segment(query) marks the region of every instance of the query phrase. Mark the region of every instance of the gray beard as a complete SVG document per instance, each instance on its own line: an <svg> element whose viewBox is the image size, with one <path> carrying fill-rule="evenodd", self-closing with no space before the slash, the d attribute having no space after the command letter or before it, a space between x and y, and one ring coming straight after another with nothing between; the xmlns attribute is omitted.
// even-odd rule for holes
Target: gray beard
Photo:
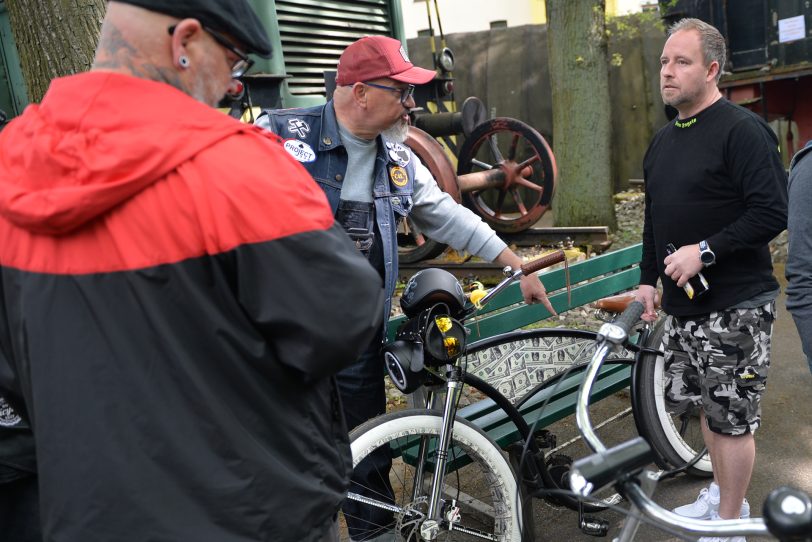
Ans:
<svg viewBox="0 0 812 542"><path fill-rule="evenodd" d="M406 139L408 132L409 124L401 119L400 118L397 122L387 129L383 131L381 135L387 140L397 143L403 143Z"/></svg>

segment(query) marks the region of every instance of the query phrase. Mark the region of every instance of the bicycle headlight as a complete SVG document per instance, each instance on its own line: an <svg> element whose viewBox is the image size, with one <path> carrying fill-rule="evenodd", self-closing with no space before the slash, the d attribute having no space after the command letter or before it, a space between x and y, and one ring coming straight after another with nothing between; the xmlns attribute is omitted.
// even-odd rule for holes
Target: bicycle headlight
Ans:
<svg viewBox="0 0 812 542"><path fill-rule="evenodd" d="M586 496L616 482L618 479L634 475L654 460L653 453L649 444L640 436L604 451L580 459L574 462L569 473L570 488L576 493L582 496Z"/></svg>
<svg viewBox="0 0 812 542"><path fill-rule="evenodd" d="M465 329L461 323L447 315L433 316L428 323L425 334L424 344L429 355L436 360L442 362L452 361L461 355L465 346L466 336Z"/></svg>
<svg viewBox="0 0 812 542"><path fill-rule="evenodd" d="M429 366L435 366L451 362L463 354L466 343L466 330L460 322L448 315L446 305L441 303L430 308L424 310L414 317L406 321L397 332L398 341L422 344L422 361Z"/></svg>

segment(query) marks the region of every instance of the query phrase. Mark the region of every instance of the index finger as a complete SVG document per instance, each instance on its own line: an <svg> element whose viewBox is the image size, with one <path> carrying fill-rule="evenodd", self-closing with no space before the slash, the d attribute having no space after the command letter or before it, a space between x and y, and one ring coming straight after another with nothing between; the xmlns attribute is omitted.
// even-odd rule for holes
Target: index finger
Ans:
<svg viewBox="0 0 812 542"><path fill-rule="evenodd" d="M554 308L553 307L546 293L544 293L541 298L540 300L545 307L553 316L557 316L558 315Z"/></svg>

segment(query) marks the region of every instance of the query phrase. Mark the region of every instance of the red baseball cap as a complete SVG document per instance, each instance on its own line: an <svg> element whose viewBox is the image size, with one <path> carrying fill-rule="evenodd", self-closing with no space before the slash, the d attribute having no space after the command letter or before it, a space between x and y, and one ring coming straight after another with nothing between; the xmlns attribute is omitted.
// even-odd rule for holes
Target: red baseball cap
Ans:
<svg viewBox="0 0 812 542"><path fill-rule="evenodd" d="M432 80L436 75L434 71L414 66L409 59L405 50L400 41L386 36L366 36L349 45L342 54L339 60L336 79L336 84L340 86L382 78L390 78L397 81L413 84L423 84Z"/></svg>

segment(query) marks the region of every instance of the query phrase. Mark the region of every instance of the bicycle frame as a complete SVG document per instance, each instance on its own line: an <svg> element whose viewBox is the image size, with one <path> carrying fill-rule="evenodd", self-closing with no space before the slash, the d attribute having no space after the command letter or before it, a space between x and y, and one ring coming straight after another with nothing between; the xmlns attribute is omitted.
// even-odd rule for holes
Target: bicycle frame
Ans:
<svg viewBox="0 0 812 542"><path fill-rule="evenodd" d="M454 421L457 414L458 399L463 386L473 387L490 399L504 412L516 427L523 441L527 446L529 459L525 464L530 472L520 473L529 475L524 480L536 488L544 487L540 473L543 466L538 465L536 458L542 457L540 448L531 433L532 430L517 407L536 394L532 392L515 405L503 395L496 388L480 378L463 370L460 363L465 354L453 365L448 365L443 368L446 374L443 387L446 391L442 408L443 414L443 425L436 451L436 456L427 516L431 520L439 521L443 485ZM466 353L477 350L489 344L500 344L525 340L534 333L518 330L475 342L466 347ZM422 479L428 452L428 441L424 436L418 448L415 479ZM431 410L440 405L435 405L438 386L426 387L425 409ZM565 330L568 335L574 338L591 339L595 337L595 332L577 330ZM631 365L632 360L623 358L613 362ZM628 349L636 352L643 349L631 344ZM413 498L418 497L419 487L414 487ZM549 329L552 333L564 331L559 329ZM586 363L576 367L587 367Z"/></svg>

